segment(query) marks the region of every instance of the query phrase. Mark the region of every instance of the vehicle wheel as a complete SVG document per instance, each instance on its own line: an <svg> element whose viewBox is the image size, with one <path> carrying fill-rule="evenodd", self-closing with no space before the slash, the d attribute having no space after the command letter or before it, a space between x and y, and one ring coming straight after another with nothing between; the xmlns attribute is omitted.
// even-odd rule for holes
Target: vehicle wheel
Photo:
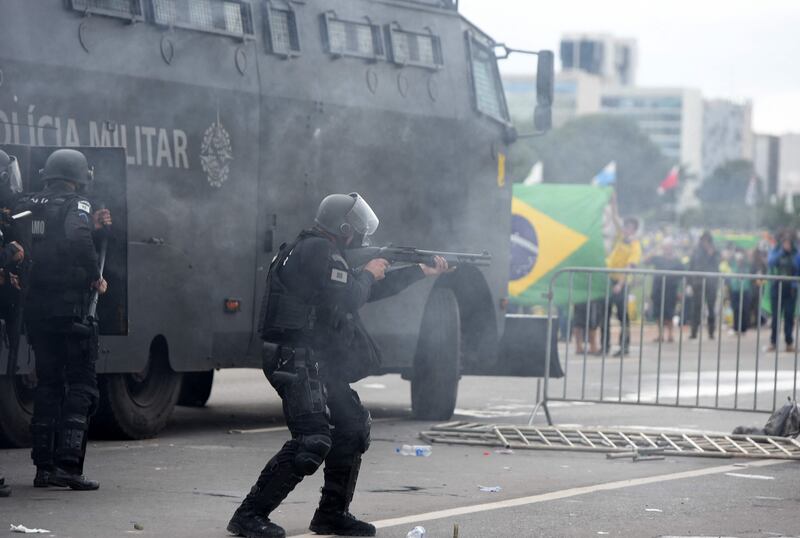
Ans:
<svg viewBox="0 0 800 538"><path fill-rule="evenodd" d="M181 388L181 374L174 372L169 365L166 341L160 337L155 339L151 345L150 355L147 365L143 371L138 373L110 374L99 376L100 401L99 410L92 423L92 434L104 438L127 439L141 439L156 436L166 425L176 404Z"/></svg>
<svg viewBox="0 0 800 538"><path fill-rule="evenodd" d="M183 373L182 385L177 405L192 407L204 407L209 399L211 393L214 375L214 370L200 372L191 372Z"/></svg>
<svg viewBox="0 0 800 538"><path fill-rule="evenodd" d="M460 372L461 334L459 310L457 300L453 292L448 288L434 288L428 299L422 321L411 383L412 412L415 418L426 420L446 420L451 417L455 408Z"/></svg>
<svg viewBox="0 0 800 538"><path fill-rule="evenodd" d="M5 376L0 376L0 448L20 448L30 446L31 440L29 426L33 411L34 389L33 376Z"/></svg>

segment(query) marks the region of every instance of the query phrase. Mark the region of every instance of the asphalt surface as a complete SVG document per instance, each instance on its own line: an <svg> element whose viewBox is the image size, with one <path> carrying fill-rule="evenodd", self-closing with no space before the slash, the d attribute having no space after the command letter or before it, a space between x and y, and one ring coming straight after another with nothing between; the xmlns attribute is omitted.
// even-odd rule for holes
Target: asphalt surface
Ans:
<svg viewBox="0 0 800 538"><path fill-rule="evenodd" d="M787 462L672 457L659 461L606 460L602 454L518 450L506 455L482 447L434 445L431 457L402 457L394 451L402 444L420 444L417 434L433 424L411 420L408 384L395 375L364 379L355 386L373 415L372 445L365 457L352 512L378 525L380 537L402 537L417 524L426 527L428 537L451 537L457 524L460 537L717 536L755 537L800 536L800 464ZM183 537L225 537L227 521L265 463L287 438L278 400L258 370L219 371L208 407L201 409L178 408L167 429L158 438L140 442L91 442L86 472L103 483L98 492L73 492L56 488L34 489L31 484L33 473L27 450L0 450L0 464L14 490L12 498L0 499L0 536L11 523L47 529L56 537L156 536ZM569 425L643 426L726 432L740 424L764 425L768 414L592 403L554 402L549 407L556 422ZM535 379L465 377L460 385L456 419L525 423L536 399ZM641 373L643 391L639 392L638 347L623 362L623 391L617 386L620 360L587 357L587 391L599 396L600 372L604 372L603 400L623 394L623 400L668 389L667 376L658 377L657 350L648 343ZM304 536L320 494L321 472L303 482L272 517L291 536ZM784 373L795 357L781 353L778 364L780 387L775 399L791 394L793 380ZM579 394L583 358L570 358L569 395ZM720 372L735 370L735 354L726 347L721 355ZM733 398L736 378L722 374L720 392ZM678 366L674 348L662 353L661 371ZM703 395L706 377L716 380L716 350L708 359L710 375L701 367ZM696 381L685 354L681 377L688 374L684 397ZM773 383L761 383L758 400L771 404ZM561 380L551 386L551 395L563 395ZM500 486L500 492L483 492L478 486ZM775 363L762 362L761 371ZM736 341L726 336L725 346Z"/></svg>

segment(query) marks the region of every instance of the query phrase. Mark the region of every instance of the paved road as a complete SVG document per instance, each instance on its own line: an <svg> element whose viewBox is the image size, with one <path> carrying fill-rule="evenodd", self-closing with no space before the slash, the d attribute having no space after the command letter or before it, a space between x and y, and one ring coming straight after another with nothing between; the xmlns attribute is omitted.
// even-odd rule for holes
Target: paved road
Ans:
<svg viewBox="0 0 800 538"><path fill-rule="evenodd" d="M632 463L592 454L517 451L509 456L476 447L435 445L430 458L401 457L394 450L403 443L418 443L417 433L431 424L410 420L408 384L395 375L365 379L356 386L375 417L372 446L367 454L353 509L359 515L379 524L379 536L403 538L414 525L426 526L429 538L450 537L458 523L461 537L595 536L800 536L800 466L795 462L751 462L748 467L735 461L669 457L663 461ZM103 482L100 492L74 492L31 488L32 471L26 450L0 451L0 462L15 489L13 497L0 500L0 535L9 523L47 528L57 537L102 537L115 536L224 537L227 520L263 465L288 437L279 412L279 403L258 371L242 370L219 373L208 407L201 409L179 408L160 438L141 442L101 442L90 444L87 472ZM741 423L764 423L766 415L697 410L554 402L551 409L557 422L590 425L642 425L726 431ZM462 380L456 418L524 422L533 405L536 384L534 380L472 377ZM299 486L273 518L292 536L303 536L318 499L321 477L315 475ZM481 492L477 486L501 486L499 493ZM144 527L134 531L134 522Z"/></svg>

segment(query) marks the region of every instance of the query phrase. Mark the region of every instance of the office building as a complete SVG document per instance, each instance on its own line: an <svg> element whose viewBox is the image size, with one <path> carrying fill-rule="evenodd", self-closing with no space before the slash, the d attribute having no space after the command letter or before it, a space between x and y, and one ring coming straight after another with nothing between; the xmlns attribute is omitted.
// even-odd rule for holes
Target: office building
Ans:
<svg viewBox="0 0 800 538"><path fill-rule="evenodd" d="M616 87L603 89L600 101L600 112L629 118L635 122L639 127L662 152L666 156L678 164L684 165L689 173L699 177L703 169L702 141L703 131L703 103L701 94L698 90L679 88Z"/></svg>
<svg viewBox="0 0 800 538"><path fill-rule="evenodd" d="M753 154L753 160L754 170L757 176L762 180L768 199L774 201L777 199L780 161L780 150L781 138L778 136L762 134L754 135Z"/></svg>
<svg viewBox="0 0 800 538"><path fill-rule="evenodd" d="M792 197L796 195L800 195L800 133L783 134L780 138L778 182L778 194ZM795 210L800 208L795 205Z"/></svg>
<svg viewBox="0 0 800 538"><path fill-rule="evenodd" d="M579 71L597 76L606 84L626 86L631 86L635 84L637 61L637 46L635 40L618 38L607 34L567 34L562 37L560 44L560 57L563 71Z"/></svg>
<svg viewBox="0 0 800 538"><path fill-rule="evenodd" d="M753 160L754 138L752 130L752 105L749 101L742 103L738 103L721 99L705 100L703 107L703 167L702 174L703 178L710 176L720 166L729 161L740 160Z"/></svg>

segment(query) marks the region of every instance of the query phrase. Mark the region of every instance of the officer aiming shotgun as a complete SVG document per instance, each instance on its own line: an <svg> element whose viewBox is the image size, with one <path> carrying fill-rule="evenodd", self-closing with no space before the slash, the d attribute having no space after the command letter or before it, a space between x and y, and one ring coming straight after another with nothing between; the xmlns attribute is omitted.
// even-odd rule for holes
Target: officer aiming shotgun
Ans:
<svg viewBox="0 0 800 538"><path fill-rule="evenodd" d="M427 252L422 263L411 263L411 253L404 259L386 250L365 251L359 271L345 259L352 250L359 250L365 238L375 232L379 223L378 218L364 199L356 193L328 195L320 204L312 228L301 232L293 242L282 246L269 267L259 333L264 341L263 370L283 402L283 408L291 438L266 465L250 491L229 522L228 532L248 538L285 538L285 530L268 518L302 480L324 466L324 482L319 505L310 523L310 529L316 533L352 536L375 536L374 526L355 517L349 512L363 455L370 445L370 416L350 384L372 373L380 363L380 351L362 323L358 311L365 303L389 298L426 277L435 277L448 271L447 259ZM387 271L392 259L409 263L406 267Z"/></svg>

